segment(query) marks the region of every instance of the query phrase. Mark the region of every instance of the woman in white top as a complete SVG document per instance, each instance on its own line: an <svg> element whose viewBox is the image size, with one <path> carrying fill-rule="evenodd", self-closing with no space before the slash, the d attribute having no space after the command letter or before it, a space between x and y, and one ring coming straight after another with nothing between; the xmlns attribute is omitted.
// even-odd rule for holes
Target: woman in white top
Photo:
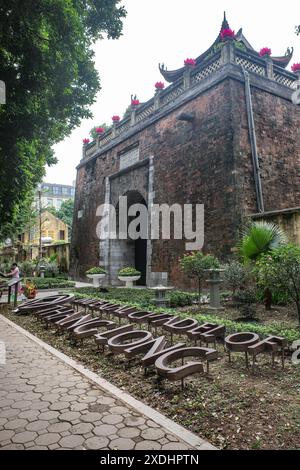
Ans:
<svg viewBox="0 0 300 470"><path fill-rule="evenodd" d="M4 277L9 277L13 279L19 279L20 277L20 272L17 263L13 263L11 268L11 272L5 274L3 273L0 274ZM22 287L21 285L21 281L18 285L18 291L20 295ZM1 295L0 297L1 299Z"/></svg>
<svg viewBox="0 0 300 470"><path fill-rule="evenodd" d="M5 273L5 277L10 277L14 279L19 279L20 277L20 272L17 263L13 263L12 265L11 272L6 274Z"/></svg>

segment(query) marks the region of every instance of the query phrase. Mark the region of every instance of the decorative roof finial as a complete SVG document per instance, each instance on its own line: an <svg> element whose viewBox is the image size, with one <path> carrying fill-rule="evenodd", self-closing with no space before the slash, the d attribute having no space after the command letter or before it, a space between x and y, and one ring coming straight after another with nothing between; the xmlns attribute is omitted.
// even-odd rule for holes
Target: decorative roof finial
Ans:
<svg viewBox="0 0 300 470"><path fill-rule="evenodd" d="M221 27L221 31L225 29L230 29L230 27L226 17L226 13L224 10L224 16L223 21Z"/></svg>

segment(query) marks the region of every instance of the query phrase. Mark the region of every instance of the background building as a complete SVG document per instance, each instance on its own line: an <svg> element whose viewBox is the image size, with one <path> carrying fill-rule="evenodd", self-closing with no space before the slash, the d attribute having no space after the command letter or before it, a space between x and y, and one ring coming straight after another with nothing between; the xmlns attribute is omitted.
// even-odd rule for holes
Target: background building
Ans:
<svg viewBox="0 0 300 470"><path fill-rule="evenodd" d="M43 209L52 207L59 211L62 203L63 202L69 199L74 199L75 193L75 183L73 186L48 183L42 183L40 188L41 192L41 205ZM35 198L35 204L38 209L38 193Z"/></svg>
<svg viewBox="0 0 300 470"><path fill-rule="evenodd" d="M41 228L42 256L46 258L56 254L57 256L57 262L61 269L68 272L69 266L69 257L70 245L68 241L68 226L61 220L56 217L50 212L44 211L41 215ZM39 258L40 242L40 224L39 217L37 217L34 222L32 227L28 227L28 230L23 233L20 237L18 261L28 260L33 260Z"/></svg>

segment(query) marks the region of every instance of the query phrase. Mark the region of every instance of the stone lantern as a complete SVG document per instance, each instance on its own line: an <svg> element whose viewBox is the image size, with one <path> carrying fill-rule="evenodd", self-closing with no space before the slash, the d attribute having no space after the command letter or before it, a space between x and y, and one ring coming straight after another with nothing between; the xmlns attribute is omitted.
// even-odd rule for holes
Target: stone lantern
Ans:
<svg viewBox="0 0 300 470"><path fill-rule="evenodd" d="M223 281L220 276L220 272L224 272L224 269L216 268L212 268L205 271L209 274L209 278L207 281L209 286L210 292L210 302L208 308L211 309L218 310L223 309L222 305L221 304L220 289L220 285Z"/></svg>

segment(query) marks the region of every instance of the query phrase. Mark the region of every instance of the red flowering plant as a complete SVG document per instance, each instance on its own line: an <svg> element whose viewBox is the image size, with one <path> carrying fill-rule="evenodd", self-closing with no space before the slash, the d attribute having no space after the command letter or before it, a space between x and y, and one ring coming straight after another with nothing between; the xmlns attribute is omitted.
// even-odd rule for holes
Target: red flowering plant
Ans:
<svg viewBox="0 0 300 470"><path fill-rule="evenodd" d="M21 290L25 297L29 299L34 299L36 296L37 291L36 289L36 285L32 282L28 280L27 280L25 285Z"/></svg>
<svg viewBox="0 0 300 470"><path fill-rule="evenodd" d="M161 90L165 88L165 84L162 82L159 81L155 83L155 87L157 90Z"/></svg>
<svg viewBox="0 0 300 470"><path fill-rule="evenodd" d="M184 60L184 65L186 66L190 66L194 67L196 64L196 60L191 58L188 58Z"/></svg>
<svg viewBox="0 0 300 470"><path fill-rule="evenodd" d="M116 115L112 116L112 121L115 122L119 122L120 120L120 116Z"/></svg>
<svg viewBox="0 0 300 470"><path fill-rule="evenodd" d="M266 56L270 56L271 54L271 49L267 47L265 47L261 49L259 53L260 56L262 57Z"/></svg>
<svg viewBox="0 0 300 470"><path fill-rule="evenodd" d="M222 30L220 34L222 40L231 39L233 39L235 36L235 31L232 30L228 28L226 28Z"/></svg>
<svg viewBox="0 0 300 470"><path fill-rule="evenodd" d="M300 63L294 63L291 68L292 72L297 73L295 72L300 72Z"/></svg>
<svg viewBox="0 0 300 470"><path fill-rule="evenodd" d="M83 140L83 144L85 145L89 144L90 140L91 139L85 138Z"/></svg>
<svg viewBox="0 0 300 470"><path fill-rule="evenodd" d="M98 134L103 134L105 131L106 130L102 127L96 127L95 130L96 134L100 135Z"/></svg>
<svg viewBox="0 0 300 470"><path fill-rule="evenodd" d="M140 103L141 102L137 99L132 99L131 102L131 106L134 107L139 105Z"/></svg>

